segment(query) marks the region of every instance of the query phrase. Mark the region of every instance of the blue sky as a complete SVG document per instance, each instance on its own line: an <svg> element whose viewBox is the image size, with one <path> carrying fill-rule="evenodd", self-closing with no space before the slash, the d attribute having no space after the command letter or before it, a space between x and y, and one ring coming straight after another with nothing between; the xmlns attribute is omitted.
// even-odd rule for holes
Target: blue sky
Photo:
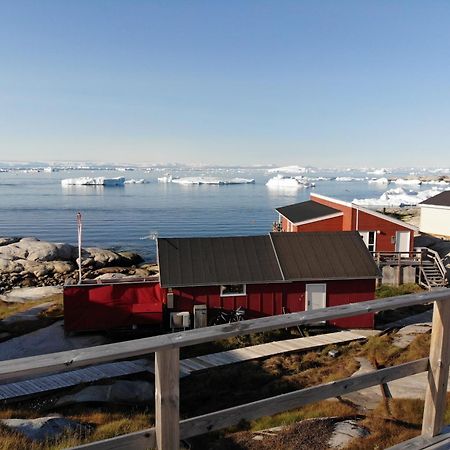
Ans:
<svg viewBox="0 0 450 450"><path fill-rule="evenodd" d="M225 164L294 164L332 166L450 166L450 3L446 1L242 1L151 1L137 0L5 1L0 1L0 160L88 160L128 162L171 162Z"/></svg>

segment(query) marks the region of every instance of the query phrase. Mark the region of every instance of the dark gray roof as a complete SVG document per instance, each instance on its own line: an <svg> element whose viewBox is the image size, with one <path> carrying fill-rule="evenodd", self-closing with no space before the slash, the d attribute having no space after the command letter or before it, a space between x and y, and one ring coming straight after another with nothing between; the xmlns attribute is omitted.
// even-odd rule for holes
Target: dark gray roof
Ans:
<svg viewBox="0 0 450 450"><path fill-rule="evenodd" d="M289 220L293 223L297 223L322 217L338 213L341 213L341 211L314 201L309 200L304 202L294 204L278 208L275 210L278 212Z"/></svg>
<svg viewBox="0 0 450 450"><path fill-rule="evenodd" d="M372 256L357 231L347 231L343 232L317 232L295 233L270 233L284 276L286 280L341 279L360 279L375 278L379 277L379 271Z"/></svg>
<svg viewBox="0 0 450 450"><path fill-rule="evenodd" d="M251 283L278 281L283 279L269 236L250 236L246 237L213 237L191 238L158 238L158 255L161 286L166 287Z"/></svg>
<svg viewBox="0 0 450 450"><path fill-rule="evenodd" d="M420 203L421 204L433 205L438 206L446 206L450 207L450 191L444 191Z"/></svg>
<svg viewBox="0 0 450 450"><path fill-rule="evenodd" d="M277 282L286 282L298 280L355 279L377 278L380 274L371 255L357 232L275 233L263 236L190 238L158 238L158 257L161 287L211 286L225 284L251 284Z"/></svg>

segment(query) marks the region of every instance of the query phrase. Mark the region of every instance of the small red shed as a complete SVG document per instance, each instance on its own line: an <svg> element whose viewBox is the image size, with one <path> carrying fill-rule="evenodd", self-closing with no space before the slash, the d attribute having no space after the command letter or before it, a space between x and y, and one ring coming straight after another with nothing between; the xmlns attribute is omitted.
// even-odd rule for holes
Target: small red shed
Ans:
<svg viewBox="0 0 450 450"><path fill-rule="evenodd" d="M380 276L378 268L359 234L355 231L342 232L274 233L262 236L184 238L159 238L157 244L161 287L168 290L170 298L166 305L172 311L192 313L195 305L206 305L208 309L219 309L231 310L241 306L246 310L246 318L254 318L371 300L375 298L376 279ZM332 321L335 326L350 328L372 328L374 323L373 313L360 316Z"/></svg>
<svg viewBox="0 0 450 450"><path fill-rule="evenodd" d="M381 213L354 204L317 194L311 194L310 200L282 207L275 209L279 214L279 231L295 232L340 231L348 231L353 230L359 232L370 252L399 252L406 253L413 250L414 242L414 233L418 231L417 227Z"/></svg>

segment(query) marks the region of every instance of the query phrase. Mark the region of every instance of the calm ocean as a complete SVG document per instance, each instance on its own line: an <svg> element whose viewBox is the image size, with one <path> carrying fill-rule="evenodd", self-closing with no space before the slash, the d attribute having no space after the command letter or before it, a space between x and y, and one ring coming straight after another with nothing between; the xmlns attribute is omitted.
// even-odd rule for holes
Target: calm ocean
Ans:
<svg viewBox="0 0 450 450"><path fill-rule="evenodd" d="M318 181L313 189L270 189L264 185L274 175L262 170L236 169L194 170L184 171L170 170L174 176L212 176L225 179L234 177L255 178L256 183L247 185L186 185L157 183L157 177L163 176L166 171L157 170L147 173L138 170L126 172L110 171L68 171L48 173L32 173L14 172L0 173L0 236L35 236L41 239L57 242L76 243L76 212L81 210L83 217L83 245L135 251L148 260L155 260L155 242L145 237L155 233L161 236L219 236L264 234L270 231L272 222L277 219L276 207L307 200L311 191L349 201L355 198L379 197L387 188L362 181L341 182L335 181ZM102 176L111 177L124 176L128 179L147 179L149 184L128 184L122 187L106 187L82 186L62 187L60 179L83 176ZM343 176L365 177L362 173L345 172L341 174L307 174L307 176Z"/></svg>

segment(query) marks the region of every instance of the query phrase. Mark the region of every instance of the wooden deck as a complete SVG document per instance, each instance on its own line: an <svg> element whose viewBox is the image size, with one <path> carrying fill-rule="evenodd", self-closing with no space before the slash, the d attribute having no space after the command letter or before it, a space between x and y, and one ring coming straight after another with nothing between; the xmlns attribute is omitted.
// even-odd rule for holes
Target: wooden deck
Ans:
<svg viewBox="0 0 450 450"><path fill-rule="evenodd" d="M71 371L0 385L0 401L4 401L34 397L52 391L68 388L82 384L145 372L155 373L154 361L144 359L133 361L126 361L103 364ZM322 335L274 342L186 359L180 360L180 377L185 377L194 372L201 371L216 367L267 357L283 353L319 348L326 345L343 343L366 338L362 335L347 331L342 331Z"/></svg>

